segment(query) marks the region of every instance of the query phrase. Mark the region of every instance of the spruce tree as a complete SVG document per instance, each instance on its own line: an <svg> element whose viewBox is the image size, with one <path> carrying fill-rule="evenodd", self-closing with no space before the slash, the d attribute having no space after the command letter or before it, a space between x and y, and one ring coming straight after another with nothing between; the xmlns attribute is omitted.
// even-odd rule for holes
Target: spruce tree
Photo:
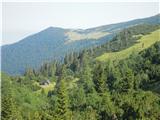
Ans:
<svg viewBox="0 0 160 120"><path fill-rule="evenodd" d="M99 62L94 71L93 77L93 80L95 84L96 91L99 93L103 93L106 89L106 83L104 73L104 69L100 63Z"/></svg>
<svg viewBox="0 0 160 120"><path fill-rule="evenodd" d="M65 81L63 80L61 80L58 87L57 92L57 98L58 96L57 105L57 118L61 120L67 120L69 111L68 106L69 108L68 101L67 90L65 85Z"/></svg>
<svg viewBox="0 0 160 120"><path fill-rule="evenodd" d="M131 69L127 68L126 67L126 72L122 82L123 82L123 89L122 87L123 91L129 91L133 89L134 87L134 75Z"/></svg>
<svg viewBox="0 0 160 120"><path fill-rule="evenodd" d="M21 117L18 110L16 106L15 100L13 98L12 91L11 93L11 88L8 88L8 93L7 94L2 96L2 105L1 116L2 120L15 120L19 118L20 120Z"/></svg>
<svg viewBox="0 0 160 120"><path fill-rule="evenodd" d="M61 67L60 74L59 73L59 78L60 80L64 79L67 75L66 70L67 72L66 65L64 63Z"/></svg>
<svg viewBox="0 0 160 120"><path fill-rule="evenodd" d="M82 68L79 82L81 82L83 86L86 93L92 93L94 90L94 84L92 79L92 75L91 71L92 73L91 69L87 63L83 66L83 70Z"/></svg>

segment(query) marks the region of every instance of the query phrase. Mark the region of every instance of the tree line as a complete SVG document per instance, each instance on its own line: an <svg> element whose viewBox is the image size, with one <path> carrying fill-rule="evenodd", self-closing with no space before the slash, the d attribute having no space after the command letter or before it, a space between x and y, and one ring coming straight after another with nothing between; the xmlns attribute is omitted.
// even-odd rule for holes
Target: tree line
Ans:
<svg viewBox="0 0 160 120"><path fill-rule="evenodd" d="M39 70L27 69L24 75L20 76L9 76L2 72L2 108L1 112L2 120L40 120L124 120L147 119L159 120L160 116L160 99L159 95L160 87L159 85L160 81L160 42L157 42L149 48L139 53L133 53L130 57L123 60L105 61L104 63L93 60L97 55L112 49L107 49L108 45L107 43L101 46L83 51L79 53L72 53L66 56L63 62L54 61L50 63L45 63ZM116 48L117 41L126 39L130 43L122 42L122 46L117 49L120 50L128 47L134 44L132 41L136 41L134 36L134 40L131 40L134 35L143 34L147 34L156 28L149 27L150 31L148 29L142 33L142 26L135 26L127 30L120 32L110 43ZM37 94L36 92L42 89L34 83L45 79L50 79L52 83L56 83L55 87L46 94L42 91ZM137 31L136 32L136 27L141 30ZM119 35L122 39L117 39ZM131 31L127 32L128 38L125 31ZM143 28L145 29L147 25Z"/></svg>

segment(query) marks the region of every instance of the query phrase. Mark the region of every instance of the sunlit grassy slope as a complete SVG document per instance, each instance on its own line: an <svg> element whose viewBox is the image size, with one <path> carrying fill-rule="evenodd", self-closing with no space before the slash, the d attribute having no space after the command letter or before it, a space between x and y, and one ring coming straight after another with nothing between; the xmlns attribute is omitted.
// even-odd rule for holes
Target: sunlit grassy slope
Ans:
<svg viewBox="0 0 160 120"><path fill-rule="evenodd" d="M149 47L157 41L160 41L160 29L158 30L157 30L153 32L150 34L142 36L137 42L137 43L130 47L126 49L122 50L118 52L115 52L105 53L102 55L96 58L96 60L104 62L105 61L109 59L112 60L118 59L118 60L126 58L134 52L139 52Z"/></svg>
<svg viewBox="0 0 160 120"><path fill-rule="evenodd" d="M98 39L107 35L111 33L105 32L93 32L85 34L83 34L85 33L81 34L75 31L69 31L64 34L68 37L68 41L65 43L68 43L80 40L93 39Z"/></svg>

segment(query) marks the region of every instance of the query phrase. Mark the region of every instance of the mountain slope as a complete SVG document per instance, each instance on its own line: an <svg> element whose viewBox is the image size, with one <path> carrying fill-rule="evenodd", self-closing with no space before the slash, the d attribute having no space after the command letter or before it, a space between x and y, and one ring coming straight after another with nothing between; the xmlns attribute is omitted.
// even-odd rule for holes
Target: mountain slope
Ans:
<svg viewBox="0 0 160 120"><path fill-rule="evenodd" d="M160 35L159 37L160 29L158 30L157 30L148 35L146 35L142 36L137 42L139 42L134 45L128 48L121 51L115 52L105 53L102 55L96 58L99 61L106 61L108 59L114 60L119 59L119 60L122 59L129 57L133 52L139 52L149 47L155 43L155 42L160 41Z"/></svg>
<svg viewBox="0 0 160 120"><path fill-rule="evenodd" d="M156 15L148 18L134 20L126 22L115 24L108 25L84 30L78 29L79 30L68 29L64 29L60 28L50 27L38 33L25 38L19 42L9 45L2 46L2 71L6 72L10 74L19 74L24 73L25 69L30 67L34 68L38 68L41 64L54 60L62 60L66 54L73 52L75 52L85 49L83 48L87 48L95 46L100 45L113 38L114 35L122 29L139 24L158 24L160 23L159 18L160 15Z"/></svg>
<svg viewBox="0 0 160 120"><path fill-rule="evenodd" d="M94 30L100 31L98 30L104 31L117 32L115 31L119 30L129 27L127 26L131 26L139 24L147 24L145 23L150 24L159 24L160 22L160 14L157 14L157 15L150 17L138 19L125 22L117 23L116 24L104 25L102 26L89 29L86 30L89 31L96 31Z"/></svg>

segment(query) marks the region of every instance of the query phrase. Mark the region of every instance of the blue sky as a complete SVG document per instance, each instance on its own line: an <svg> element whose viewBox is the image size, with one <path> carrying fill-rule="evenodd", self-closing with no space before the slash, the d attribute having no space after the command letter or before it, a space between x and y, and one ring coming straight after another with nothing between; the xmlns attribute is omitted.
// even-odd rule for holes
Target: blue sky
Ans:
<svg viewBox="0 0 160 120"><path fill-rule="evenodd" d="M158 3L154 2L128 2L130 3L122 2L116 2L110 3L112 2L104 3L64 3L38 2L40 3L35 2L29 3L31 2L12 2L14 3L9 2L7 3L3 3L2 9L3 23L3 29L2 44L8 44L16 42L29 35L37 32L50 26L60 27L67 28L81 28L83 29L97 26L126 21L138 18L148 17L153 15L158 14L159 10L158 7Z"/></svg>

